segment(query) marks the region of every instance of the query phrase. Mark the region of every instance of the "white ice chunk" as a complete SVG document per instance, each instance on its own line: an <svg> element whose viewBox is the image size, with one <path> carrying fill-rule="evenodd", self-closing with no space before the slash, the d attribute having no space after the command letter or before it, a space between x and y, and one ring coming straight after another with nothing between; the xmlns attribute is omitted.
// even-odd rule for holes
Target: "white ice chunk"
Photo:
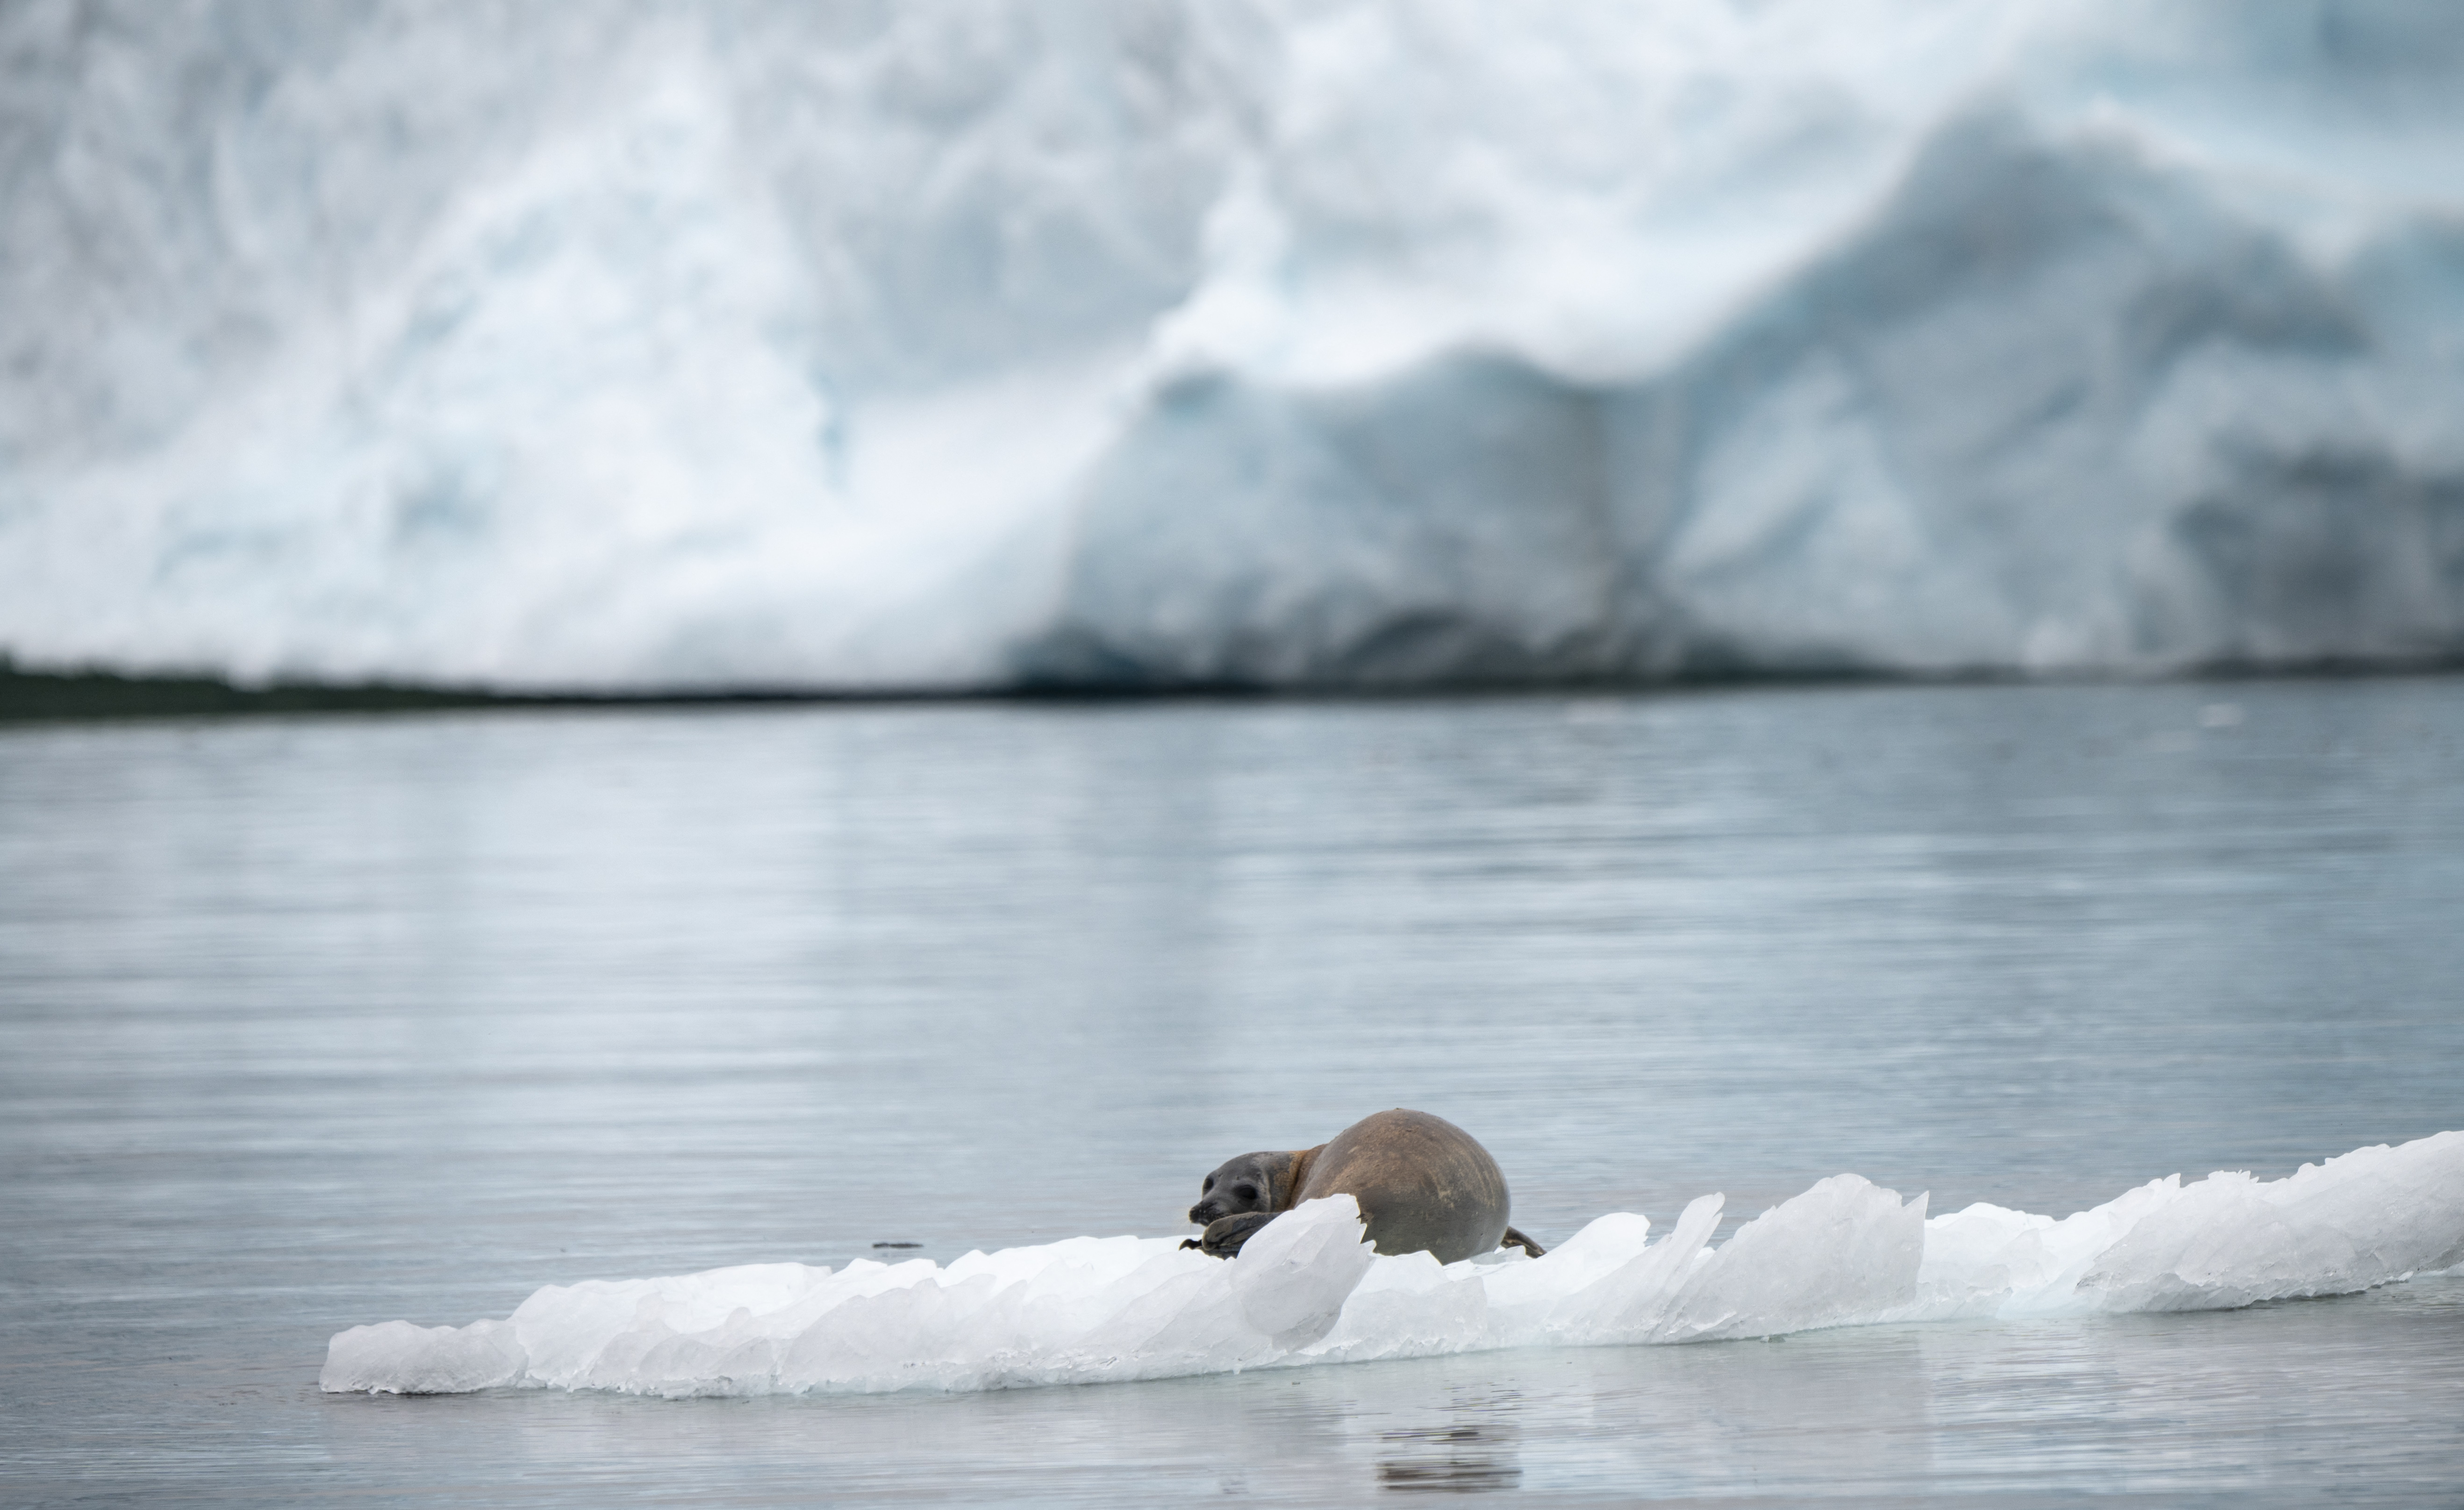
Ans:
<svg viewBox="0 0 2464 1510"><path fill-rule="evenodd" d="M1287 1215L1270 1222L1246 1243L1231 1267L1242 1318L1282 1350L1313 1345L1331 1330L1348 1299L1376 1258L1363 1235L1357 1202L1348 1194L1306 1202Z"/></svg>
<svg viewBox="0 0 2464 1510"><path fill-rule="evenodd" d="M2349 1293L2464 1258L2464 1132L2449 1132L2396 1149L2380 1145L2303 1169L2281 1182L2260 1182L2244 1172L2219 1172L2187 1189L2101 1254L2079 1284L2106 1310L2228 1308L2265 1300Z"/></svg>
<svg viewBox="0 0 2464 1510"><path fill-rule="evenodd" d="M454 1392L515 1385L675 1395L979 1389L1145 1378L1521 1346L1695 1342L1881 1322L2227 1307L2266 1300L2345 1293L2464 1264L2464 1130L2363 1149L2272 1182L2231 1171L2188 1184L2173 1175L2061 1220L1983 1204L1927 1221L1924 1194L1905 1200L1851 1173L1832 1177L1760 1215L1712 1249L1723 1197L1699 1197L1657 1243L1643 1215L1607 1214L1537 1260L1503 1253L1443 1266L1427 1253L1378 1257L1367 1244L1351 1196L1314 1201L1265 1225L1229 1263L1161 1238L1088 1237L935 1262L749 1265L685 1276L542 1287L505 1320L433 1329L397 1321L335 1335L319 1384L330 1391Z"/></svg>
<svg viewBox="0 0 2464 1510"><path fill-rule="evenodd" d="M1907 1201L1851 1173L1832 1177L1748 1223L1689 1276L1653 1340L1674 1341L1773 1335L1871 1318L1912 1301L1925 1245L1925 1195Z"/></svg>
<svg viewBox="0 0 2464 1510"><path fill-rule="evenodd" d="M422 1327L402 1320L349 1328L331 1339L328 1359L319 1376L320 1389L327 1392L460 1393L514 1384L523 1378L526 1355L508 1321L482 1320L464 1327Z"/></svg>

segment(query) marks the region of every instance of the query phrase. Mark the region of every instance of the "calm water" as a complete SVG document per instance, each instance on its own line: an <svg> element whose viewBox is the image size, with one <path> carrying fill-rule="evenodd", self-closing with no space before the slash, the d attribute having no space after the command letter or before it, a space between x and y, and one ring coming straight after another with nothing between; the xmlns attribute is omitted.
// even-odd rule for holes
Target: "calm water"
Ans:
<svg viewBox="0 0 2464 1510"><path fill-rule="evenodd" d="M1513 1181L1516 1225L1550 1242L1610 1208L1653 1215L1717 1189L1739 1218L1843 1169L1952 1208L1979 1199L2061 1215L2170 1171L2259 1171L2464 1125L2464 679L2132 687L1798 689L1662 696L526 712L13 728L0 737L0 1496L21 1500L1033 1500L1138 1504L1189 1493L1335 1503L1432 1488L1582 1499L1837 1498L2464 1504L2464 1280L2233 1313L2042 1325L1879 1328L1683 1348L1540 1352L979 1396L673 1402L525 1393L422 1400L323 1397L314 1384L328 1335L360 1322L502 1316L539 1284L783 1258L836 1264L901 1240L935 1258L1085 1233L1176 1232L1199 1174L1232 1151L1314 1143L1369 1109L1436 1110L1481 1135Z"/></svg>

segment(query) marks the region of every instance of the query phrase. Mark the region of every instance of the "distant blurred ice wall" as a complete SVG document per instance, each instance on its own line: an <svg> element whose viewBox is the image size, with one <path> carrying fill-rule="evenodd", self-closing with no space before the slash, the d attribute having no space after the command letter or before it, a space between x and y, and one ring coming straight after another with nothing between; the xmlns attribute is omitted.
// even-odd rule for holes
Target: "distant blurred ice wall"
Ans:
<svg viewBox="0 0 2464 1510"><path fill-rule="evenodd" d="M2223 0L1181 0L510 5L365 0L9 0L0 6L0 646L20 664L613 690L1365 684L1798 670L2113 669L2452 659L2464 651L2464 5Z"/></svg>

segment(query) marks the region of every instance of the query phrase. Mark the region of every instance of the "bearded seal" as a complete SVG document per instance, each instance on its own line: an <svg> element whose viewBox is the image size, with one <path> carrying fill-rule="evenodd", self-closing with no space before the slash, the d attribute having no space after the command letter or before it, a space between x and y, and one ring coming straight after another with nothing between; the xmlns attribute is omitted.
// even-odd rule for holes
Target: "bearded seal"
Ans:
<svg viewBox="0 0 2464 1510"><path fill-rule="evenodd" d="M1545 1250L1508 1225L1508 1192L1502 1172L1486 1150L1460 1127L1427 1113L1397 1108L1366 1117L1316 1148L1291 1152L1252 1152L1229 1160L1203 1180L1200 1201L1190 1209L1187 1218L1205 1227L1203 1235L1181 1244L1227 1259L1275 1215L1308 1200L1344 1193L1354 1196L1375 1251L1391 1256L1426 1250L1447 1264L1510 1244L1537 1258Z"/></svg>

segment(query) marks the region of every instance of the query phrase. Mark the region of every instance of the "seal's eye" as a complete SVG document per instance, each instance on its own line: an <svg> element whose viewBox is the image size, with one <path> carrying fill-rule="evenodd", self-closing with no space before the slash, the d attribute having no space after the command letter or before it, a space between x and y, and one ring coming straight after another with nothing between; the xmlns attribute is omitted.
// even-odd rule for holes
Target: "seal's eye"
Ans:
<svg viewBox="0 0 2464 1510"><path fill-rule="evenodd" d="M1216 1182L1215 1176L1211 1174L1204 1178L1201 1188L1201 1194L1211 1192Z"/></svg>
<svg viewBox="0 0 2464 1510"><path fill-rule="evenodd" d="M1256 1199L1258 1194L1257 1188L1251 1185L1243 1184L1235 1187L1234 1192L1235 1196L1243 1201L1250 1201Z"/></svg>

